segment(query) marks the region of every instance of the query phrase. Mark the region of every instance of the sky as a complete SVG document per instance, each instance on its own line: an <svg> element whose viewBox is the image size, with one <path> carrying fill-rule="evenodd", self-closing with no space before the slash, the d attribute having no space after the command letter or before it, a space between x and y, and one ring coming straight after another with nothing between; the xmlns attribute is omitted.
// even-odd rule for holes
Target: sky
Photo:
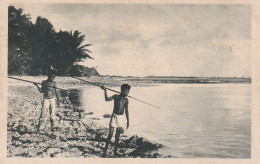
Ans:
<svg viewBox="0 0 260 164"><path fill-rule="evenodd" d="M95 60L88 59L80 64L96 68L100 74L105 75L138 76L193 76L246 77L251 76L251 14L252 10L250 5L244 4L223 5L217 4L213 5L201 4L92 4L35 4L26 3L22 4L11 4L18 8L22 8L26 14L30 14L33 24L38 16L46 18L52 23L56 31L63 30L63 31L78 30L86 36L85 43L90 43L93 45L89 49L93 52L90 54Z"/></svg>

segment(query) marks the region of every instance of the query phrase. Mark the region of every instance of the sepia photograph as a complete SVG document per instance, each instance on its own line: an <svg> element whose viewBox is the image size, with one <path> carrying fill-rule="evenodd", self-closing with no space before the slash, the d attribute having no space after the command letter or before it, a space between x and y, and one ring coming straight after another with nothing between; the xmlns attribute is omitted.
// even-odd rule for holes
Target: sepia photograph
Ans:
<svg viewBox="0 0 260 164"><path fill-rule="evenodd" d="M20 158L24 159L39 158L67 159L72 158L151 158L176 159L184 158L193 159L252 159L252 56L253 52L252 19L252 4L234 4L152 3L24 3L14 2L7 5L8 18L7 77L7 90L6 143L6 159Z"/></svg>

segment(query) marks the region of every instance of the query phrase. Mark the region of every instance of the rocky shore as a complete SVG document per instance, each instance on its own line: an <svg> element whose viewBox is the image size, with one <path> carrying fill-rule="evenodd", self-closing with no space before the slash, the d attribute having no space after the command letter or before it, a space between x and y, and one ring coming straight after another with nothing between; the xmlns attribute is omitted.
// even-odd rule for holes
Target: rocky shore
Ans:
<svg viewBox="0 0 260 164"><path fill-rule="evenodd" d="M11 80L9 78L8 97L8 115L7 136L8 134L7 145L8 157L102 157L103 150L108 132L108 128L101 127L93 121L95 120L86 119L85 116L93 114L92 112L84 113L84 109L78 108L67 102L64 96L60 105L57 109L56 115L58 119L55 132L51 133L50 128L50 123L48 119L45 120L45 127L42 128L40 132L36 132L41 106L42 96L32 84ZM160 154L155 151L164 146L150 141L145 138L135 135L130 137L124 136L120 137L119 148L119 157L126 158L135 158L139 157L144 158L149 158L168 157L170 156ZM69 87L82 86L87 85L76 80L69 80L65 78L57 78L58 87L68 88ZM112 79L96 78L90 80L104 84L114 86L121 83ZM112 142L112 146L109 147L107 154L108 158L113 157L113 140ZM27 77L27 80L37 81L39 82L45 78L43 77ZM104 117L108 117L105 114Z"/></svg>

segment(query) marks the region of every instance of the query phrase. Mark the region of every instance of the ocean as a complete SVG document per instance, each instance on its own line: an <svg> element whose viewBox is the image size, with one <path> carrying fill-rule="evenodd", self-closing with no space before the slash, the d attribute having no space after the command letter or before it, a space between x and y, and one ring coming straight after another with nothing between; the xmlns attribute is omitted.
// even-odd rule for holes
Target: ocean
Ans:
<svg viewBox="0 0 260 164"><path fill-rule="evenodd" d="M177 158L250 158L251 154L251 84L159 84L161 85L146 87L132 87L129 95L160 107L159 109L129 98L130 127L124 134L130 136L135 134L139 136L164 145L165 146L157 151L160 153L170 155ZM70 90L70 98L74 103L78 103L84 109L86 113L91 112L95 113L85 118L95 119L94 121L103 126L108 127L110 119L102 117L105 114L111 114L113 109L113 101L107 103L104 98L104 92L100 88L92 86ZM113 92L108 91L108 95L113 96ZM119 91L119 87L113 88Z"/></svg>

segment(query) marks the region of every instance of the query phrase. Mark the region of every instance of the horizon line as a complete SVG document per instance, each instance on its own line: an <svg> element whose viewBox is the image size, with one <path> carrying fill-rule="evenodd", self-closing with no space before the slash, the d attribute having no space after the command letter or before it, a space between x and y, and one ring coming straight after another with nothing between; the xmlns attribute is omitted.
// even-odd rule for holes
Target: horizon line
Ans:
<svg viewBox="0 0 260 164"><path fill-rule="evenodd" d="M253 78L250 76L180 76L168 75L164 76L156 75L140 76L124 75L125 76L121 75L99 75L102 76L117 77L134 77L139 78L154 77L169 77L184 78Z"/></svg>

